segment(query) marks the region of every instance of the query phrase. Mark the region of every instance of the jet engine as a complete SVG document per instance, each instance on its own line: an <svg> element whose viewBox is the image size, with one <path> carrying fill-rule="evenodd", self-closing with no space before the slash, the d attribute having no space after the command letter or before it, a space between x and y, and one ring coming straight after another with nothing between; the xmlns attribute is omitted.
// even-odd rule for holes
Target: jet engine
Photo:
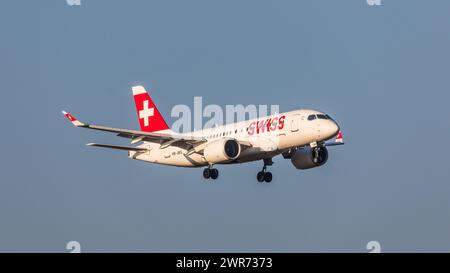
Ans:
<svg viewBox="0 0 450 273"><path fill-rule="evenodd" d="M294 166L298 169L308 169L324 165L328 159L328 152L326 147L319 147L312 148L307 146L305 147L301 147L296 149L292 151L291 157L291 161Z"/></svg>
<svg viewBox="0 0 450 273"><path fill-rule="evenodd" d="M234 160L238 158L240 154L241 150L240 144L236 140L232 139L223 139L212 142L206 146L203 153L205 158L208 163L213 163L213 164L226 162Z"/></svg>

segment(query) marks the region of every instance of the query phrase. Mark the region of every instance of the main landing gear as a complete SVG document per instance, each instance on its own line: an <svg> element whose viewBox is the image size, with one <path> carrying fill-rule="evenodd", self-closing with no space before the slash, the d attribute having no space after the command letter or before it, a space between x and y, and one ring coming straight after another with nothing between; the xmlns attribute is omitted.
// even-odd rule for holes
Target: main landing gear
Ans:
<svg viewBox="0 0 450 273"><path fill-rule="evenodd" d="M273 177L271 172L267 172L267 166L269 166L273 165L273 162L271 158L267 159L264 159L264 165L262 171L258 172L257 177L257 181L262 183L263 182L269 183L271 182Z"/></svg>
<svg viewBox="0 0 450 273"><path fill-rule="evenodd" d="M214 180L218 178L219 174L219 171L211 166L208 166L210 167L204 169L203 172L203 176L205 179L209 179L210 178Z"/></svg>

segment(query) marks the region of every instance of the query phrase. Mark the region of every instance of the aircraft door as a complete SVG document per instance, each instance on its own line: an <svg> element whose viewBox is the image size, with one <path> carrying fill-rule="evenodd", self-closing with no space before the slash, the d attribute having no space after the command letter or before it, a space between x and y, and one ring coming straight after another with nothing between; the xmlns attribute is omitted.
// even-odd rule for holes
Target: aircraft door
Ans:
<svg viewBox="0 0 450 273"><path fill-rule="evenodd" d="M300 115L296 114L295 116L294 114L291 120L291 132L295 132L299 131L299 123Z"/></svg>

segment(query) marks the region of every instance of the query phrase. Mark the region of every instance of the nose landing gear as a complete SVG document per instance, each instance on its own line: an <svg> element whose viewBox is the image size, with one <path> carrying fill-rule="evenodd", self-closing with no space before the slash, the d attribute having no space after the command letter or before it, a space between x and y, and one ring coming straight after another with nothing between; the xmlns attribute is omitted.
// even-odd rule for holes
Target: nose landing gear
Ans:
<svg viewBox="0 0 450 273"><path fill-rule="evenodd" d="M258 172L257 177L257 181L262 183L263 182L269 183L271 182L273 177L271 172L267 172L267 166L269 166L273 165L273 162L271 158L267 158L269 159L264 159L264 165L262 171Z"/></svg>

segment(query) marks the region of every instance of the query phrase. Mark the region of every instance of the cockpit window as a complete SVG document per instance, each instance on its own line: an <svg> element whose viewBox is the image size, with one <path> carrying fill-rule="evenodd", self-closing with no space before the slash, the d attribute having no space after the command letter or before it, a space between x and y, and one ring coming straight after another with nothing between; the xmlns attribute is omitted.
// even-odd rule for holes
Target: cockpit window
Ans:
<svg viewBox="0 0 450 273"><path fill-rule="evenodd" d="M315 120L316 119L316 115L309 115L308 118L309 121Z"/></svg>
<svg viewBox="0 0 450 273"><path fill-rule="evenodd" d="M325 115L321 114L319 114L316 116L320 119L328 119Z"/></svg>
<svg viewBox="0 0 450 273"><path fill-rule="evenodd" d="M327 118L331 120L333 120L333 118L332 118L328 115L326 115Z"/></svg>

